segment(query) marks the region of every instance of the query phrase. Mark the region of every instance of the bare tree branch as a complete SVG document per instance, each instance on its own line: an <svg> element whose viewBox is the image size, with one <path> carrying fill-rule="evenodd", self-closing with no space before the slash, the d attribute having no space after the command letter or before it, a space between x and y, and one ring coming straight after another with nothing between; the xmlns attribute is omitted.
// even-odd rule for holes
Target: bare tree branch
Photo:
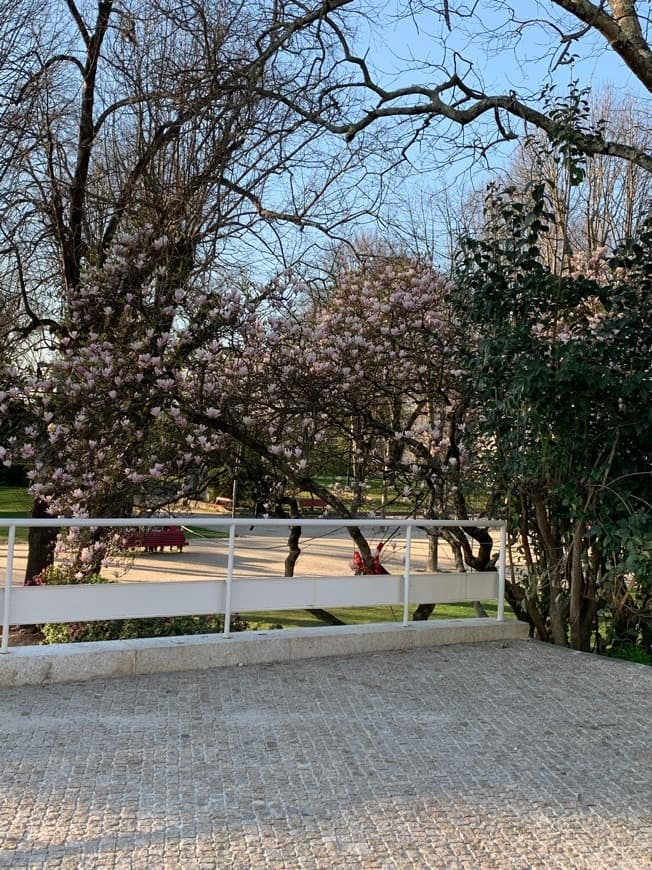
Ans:
<svg viewBox="0 0 652 870"><path fill-rule="evenodd" d="M644 36L639 17L634 0L610 0L596 4L585 0L552 0L555 4L573 15L589 27L599 32L609 45L613 49L648 90L652 92L652 51ZM611 9L611 15L606 11L607 4Z"/></svg>

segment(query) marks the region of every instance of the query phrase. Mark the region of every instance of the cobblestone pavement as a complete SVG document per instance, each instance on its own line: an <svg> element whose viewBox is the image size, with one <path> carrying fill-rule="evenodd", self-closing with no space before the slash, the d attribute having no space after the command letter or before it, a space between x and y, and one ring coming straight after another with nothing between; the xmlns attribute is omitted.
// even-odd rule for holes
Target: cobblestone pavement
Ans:
<svg viewBox="0 0 652 870"><path fill-rule="evenodd" d="M525 641L461 646L93 682L2 690L0 701L0 868L445 868L652 868L652 669L570 652Z"/></svg>

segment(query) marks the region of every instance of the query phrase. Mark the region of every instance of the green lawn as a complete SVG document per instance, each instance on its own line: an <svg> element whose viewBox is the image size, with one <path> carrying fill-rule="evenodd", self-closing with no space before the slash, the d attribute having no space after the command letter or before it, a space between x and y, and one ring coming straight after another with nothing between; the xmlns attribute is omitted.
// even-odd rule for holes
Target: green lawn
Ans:
<svg viewBox="0 0 652 870"><path fill-rule="evenodd" d="M203 527L196 527L182 523L181 523L186 530L186 533L189 540L200 540L203 538L208 539L229 538L229 533L224 531Z"/></svg>
<svg viewBox="0 0 652 870"><path fill-rule="evenodd" d="M0 519L29 517L32 509L32 500L25 488L19 487L0 486ZM16 536L16 540L21 541L26 541L28 536L28 529L17 529ZM0 528L0 541L7 541L7 528Z"/></svg>
<svg viewBox="0 0 652 870"><path fill-rule="evenodd" d="M277 611L254 613L240 613L239 615L248 622L251 630L265 630L278 625L289 628L298 627L313 627L325 624L319 619L306 611L297 610L295 611ZM401 607L377 606L379 607L333 609L329 611L347 624L353 625L386 622L402 622L403 612ZM438 605L430 618L431 620L473 617L477 615L471 603ZM496 602L484 602L483 605L489 617L496 617ZM505 618L514 618L510 609L506 607ZM415 607L410 607L410 618Z"/></svg>

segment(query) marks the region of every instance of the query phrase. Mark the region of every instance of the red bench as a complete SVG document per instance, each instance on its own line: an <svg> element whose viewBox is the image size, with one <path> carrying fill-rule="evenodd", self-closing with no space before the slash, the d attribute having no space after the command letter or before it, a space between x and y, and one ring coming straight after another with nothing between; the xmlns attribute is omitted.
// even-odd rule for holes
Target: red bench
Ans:
<svg viewBox="0 0 652 870"><path fill-rule="evenodd" d="M145 529L139 530L129 533L125 539L125 547L128 549L143 549L148 552L164 551L166 547L181 552L188 542L182 529L176 525L172 527Z"/></svg>
<svg viewBox="0 0 652 870"><path fill-rule="evenodd" d="M308 497L301 497L297 499L298 506L303 510L324 510L330 506L322 499L314 496L310 496Z"/></svg>

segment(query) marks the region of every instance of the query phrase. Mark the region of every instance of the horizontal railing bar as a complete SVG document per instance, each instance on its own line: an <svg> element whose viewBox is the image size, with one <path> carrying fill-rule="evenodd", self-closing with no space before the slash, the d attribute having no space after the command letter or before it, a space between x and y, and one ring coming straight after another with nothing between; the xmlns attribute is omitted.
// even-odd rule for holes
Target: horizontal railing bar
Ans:
<svg viewBox="0 0 652 870"><path fill-rule="evenodd" d="M209 528L222 527L227 529L233 525L237 528L254 526L265 528L298 526L307 527L327 527L345 529L349 527L368 528L495 528L499 529L505 527L505 521L484 519L470 520L448 520L381 518L243 518L181 516L169 518L158 517L104 518L0 518L0 529L15 526L19 528L60 527L114 527L119 528L175 526L186 525Z"/></svg>
<svg viewBox="0 0 652 870"><path fill-rule="evenodd" d="M12 590L11 607L13 624L76 622L226 613L226 577L211 580L143 582L16 587ZM383 605L400 606L403 599L403 574L379 575L260 576L237 579L233 585L233 603L237 612L252 613L274 610L293 610L314 607L362 607ZM446 603L479 600L496 600L497 572L468 572L449 574L411 574L411 581L416 590L409 603L418 603L418 591L433 603ZM0 591L0 611L4 611L4 597Z"/></svg>

